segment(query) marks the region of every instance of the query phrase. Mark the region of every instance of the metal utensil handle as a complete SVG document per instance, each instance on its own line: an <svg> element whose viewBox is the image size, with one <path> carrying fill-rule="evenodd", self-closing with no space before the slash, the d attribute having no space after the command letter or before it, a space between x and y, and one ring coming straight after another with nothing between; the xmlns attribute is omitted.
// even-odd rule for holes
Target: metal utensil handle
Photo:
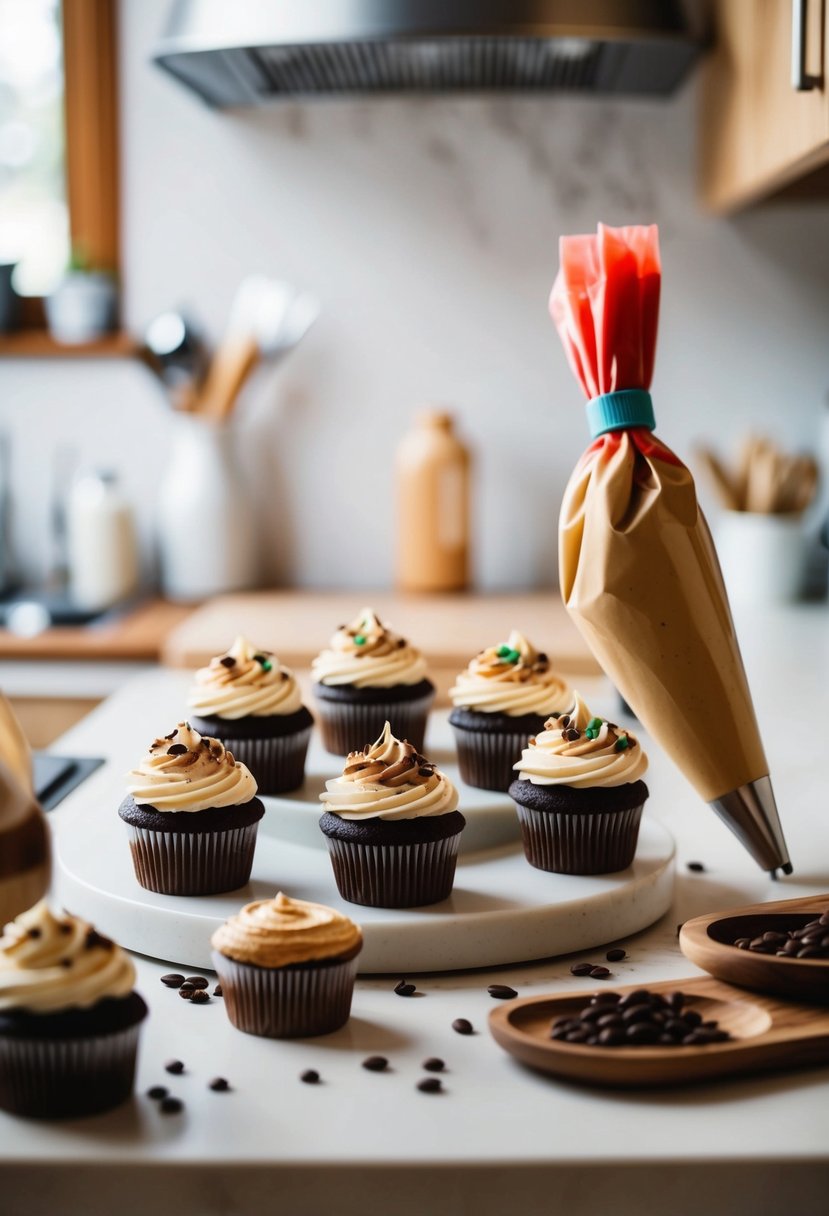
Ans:
<svg viewBox="0 0 829 1216"><path fill-rule="evenodd" d="M822 82L822 77L810 74L806 70L807 32L808 15L807 0L792 0L792 41L791 45L792 55L791 67L792 71L792 88L797 91L810 91L820 86Z"/></svg>

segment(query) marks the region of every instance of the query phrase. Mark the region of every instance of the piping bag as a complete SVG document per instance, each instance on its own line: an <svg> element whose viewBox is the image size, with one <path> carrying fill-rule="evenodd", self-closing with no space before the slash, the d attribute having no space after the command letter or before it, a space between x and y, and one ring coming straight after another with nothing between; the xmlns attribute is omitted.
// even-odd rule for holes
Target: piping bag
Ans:
<svg viewBox="0 0 829 1216"><path fill-rule="evenodd" d="M656 339L661 275L657 226L608 227L600 224L597 234L560 238L560 268L550 296L550 310L572 369L588 398L587 419L593 441L572 473L562 504L559 535L560 580L564 604L598 661L648 731L764 869L792 873L766 761L714 544L698 502L692 474L672 451L653 436L655 421L650 392Z"/></svg>

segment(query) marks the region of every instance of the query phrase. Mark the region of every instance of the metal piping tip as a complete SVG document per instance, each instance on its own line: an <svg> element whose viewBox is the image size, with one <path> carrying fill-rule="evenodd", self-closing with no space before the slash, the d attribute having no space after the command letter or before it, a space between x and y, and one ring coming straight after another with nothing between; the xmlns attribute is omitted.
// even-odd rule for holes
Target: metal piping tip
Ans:
<svg viewBox="0 0 829 1216"><path fill-rule="evenodd" d="M779 868L787 875L792 873L792 867L780 822L770 778L765 776L730 791L709 804L741 842L761 868L770 871L774 877Z"/></svg>

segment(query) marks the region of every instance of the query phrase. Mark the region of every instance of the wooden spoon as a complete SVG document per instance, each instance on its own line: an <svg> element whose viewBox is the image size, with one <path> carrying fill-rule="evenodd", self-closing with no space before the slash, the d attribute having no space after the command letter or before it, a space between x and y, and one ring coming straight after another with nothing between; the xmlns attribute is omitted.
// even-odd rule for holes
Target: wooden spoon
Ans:
<svg viewBox="0 0 829 1216"><path fill-rule="evenodd" d="M829 1011L805 1005L784 1004L767 997L748 996L742 991L707 977L649 984L649 990L659 992L681 991L689 997L685 1009L698 1009L705 1019L714 1019L733 1036L733 1040L701 1046L653 1046L602 1048L550 1039L551 1022L557 1017L576 1013L588 1003L590 993L523 998L498 1007L489 1014L489 1030L501 1047L529 1066L554 1075L589 1084L617 1087L671 1086L724 1076L829 1062ZM634 990L636 986L615 989L621 993Z"/></svg>
<svg viewBox="0 0 829 1216"><path fill-rule="evenodd" d="M829 909L829 894L748 906L699 917L685 923L680 932L679 944L686 957L713 976L741 987L800 1000L829 1004L829 960L805 959L763 954L737 948L732 943L740 937L755 938L767 930L783 931L801 927Z"/></svg>

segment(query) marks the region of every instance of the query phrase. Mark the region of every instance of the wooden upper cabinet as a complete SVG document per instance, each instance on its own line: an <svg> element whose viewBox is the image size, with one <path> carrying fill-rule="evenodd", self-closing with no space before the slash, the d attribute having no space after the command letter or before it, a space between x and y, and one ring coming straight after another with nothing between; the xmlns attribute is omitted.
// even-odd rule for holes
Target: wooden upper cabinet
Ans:
<svg viewBox="0 0 829 1216"><path fill-rule="evenodd" d="M700 164L702 195L708 206L720 211L733 210L782 189L829 162L829 95L827 88L826 0L748 0L716 0L714 11L716 44L701 70ZM804 66L815 87L798 91L792 81L795 11L798 4L803 15L805 36Z"/></svg>

